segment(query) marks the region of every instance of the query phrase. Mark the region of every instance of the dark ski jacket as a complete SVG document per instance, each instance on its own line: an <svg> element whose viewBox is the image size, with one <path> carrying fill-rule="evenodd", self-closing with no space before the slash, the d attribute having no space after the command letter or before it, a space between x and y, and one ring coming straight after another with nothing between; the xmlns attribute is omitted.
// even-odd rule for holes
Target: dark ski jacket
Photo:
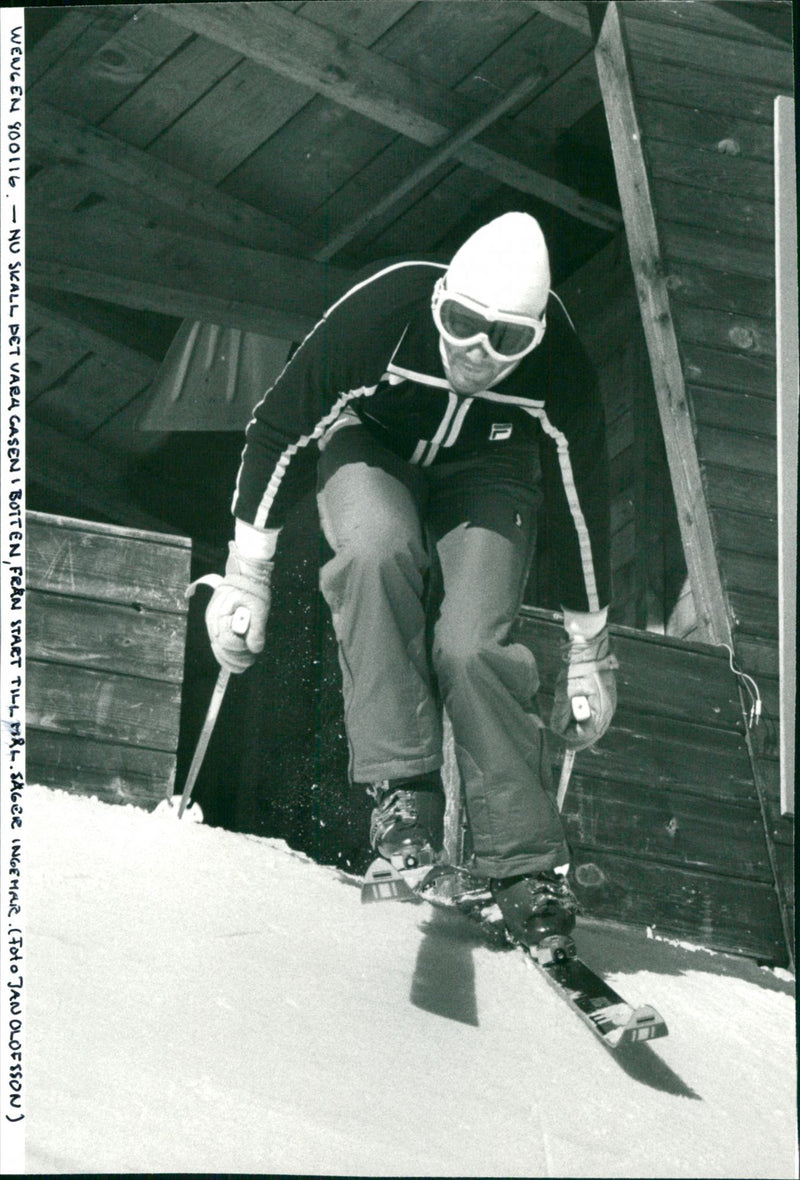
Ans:
<svg viewBox="0 0 800 1180"><path fill-rule="evenodd" d="M451 390L441 359L440 344L430 307L433 284L447 267L432 262L401 262L386 267L348 290L313 328L256 408L250 421L233 504L235 517L261 528L281 527L289 508L313 485L317 441L343 417L354 415L391 450L411 463L426 466L460 460L503 447L509 456L535 446L540 451L543 503L538 536L548 550L558 604L573 610L597 610L609 602L609 501L603 412L593 368L559 299L551 294L547 308L547 327L542 343L497 385L479 396L460 395Z"/></svg>

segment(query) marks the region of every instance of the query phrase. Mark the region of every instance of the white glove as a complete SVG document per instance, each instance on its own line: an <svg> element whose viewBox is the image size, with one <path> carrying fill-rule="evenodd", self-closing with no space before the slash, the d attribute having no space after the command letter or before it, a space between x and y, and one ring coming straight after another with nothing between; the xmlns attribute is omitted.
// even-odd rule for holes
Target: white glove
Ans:
<svg viewBox="0 0 800 1180"><path fill-rule="evenodd" d="M271 560L243 557L235 541L230 543L225 575L215 590L206 610L205 620L213 652L222 667L233 673L240 673L250 667L264 647L266 627L271 601L271 578L274 564ZM242 607L249 614L249 626L244 636L233 620Z"/></svg>
<svg viewBox="0 0 800 1180"><path fill-rule="evenodd" d="M569 638L564 650L565 668L560 672L556 682L551 722L551 729L561 736L568 747L577 750L594 745L608 729L616 709L617 699L615 672L619 662L611 652L606 610L585 614L564 610L564 624ZM582 696L588 704L589 717L579 722L574 718L572 701Z"/></svg>

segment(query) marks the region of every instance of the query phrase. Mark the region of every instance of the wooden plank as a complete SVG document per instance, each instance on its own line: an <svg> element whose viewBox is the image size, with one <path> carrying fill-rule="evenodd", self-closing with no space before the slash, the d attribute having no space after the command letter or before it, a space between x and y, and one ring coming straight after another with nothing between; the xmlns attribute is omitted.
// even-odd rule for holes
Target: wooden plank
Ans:
<svg viewBox="0 0 800 1180"><path fill-rule="evenodd" d="M150 202L157 202L192 220L209 226L232 239L257 248L302 252L307 243L291 226L213 187L205 178L201 179L122 141L117 137L40 101L33 105L27 124L28 144L54 159L76 163L91 161L92 167L118 185L104 194L112 198L119 192L119 185L128 187Z"/></svg>
<svg viewBox="0 0 800 1180"><path fill-rule="evenodd" d="M57 325L40 328L33 337L26 340L26 402L30 406L43 391L82 361L87 355L89 350L84 342L80 342L71 334L65 331Z"/></svg>
<svg viewBox="0 0 800 1180"><path fill-rule="evenodd" d="M626 4L624 8L625 31L634 60L649 58L661 62L670 62L688 69L705 69L711 89L711 79L719 75L759 83L769 83L776 87L787 87L790 94L794 83L792 54L789 48L755 44L747 40L736 40L699 31L673 27L660 21L657 12L652 12L649 5ZM641 9L646 9L654 19L646 19Z"/></svg>
<svg viewBox="0 0 800 1180"><path fill-rule="evenodd" d="M188 611L185 590L190 578L190 543L188 538L103 526L66 517L30 512L27 516L27 583L29 588L127 606L184 614Z"/></svg>
<svg viewBox="0 0 800 1180"><path fill-rule="evenodd" d="M778 619L777 596L773 598L765 597L763 593L747 593L732 589L729 594L734 626L737 634L743 632L760 637L778 640Z"/></svg>
<svg viewBox="0 0 800 1180"><path fill-rule="evenodd" d="M186 626L185 617L174 613L157 612L137 604L126 606L102 603L32 590L27 594L27 658L43 660L179 684L183 676L183 657Z"/></svg>
<svg viewBox="0 0 800 1180"><path fill-rule="evenodd" d="M209 89L153 142L147 150L158 159L175 163L184 170L218 185L240 166L246 158L314 98L314 89L287 78L269 74L260 62L242 60ZM245 200L245 195L234 188L233 194ZM237 5L235 12L241 12L243 6Z"/></svg>
<svg viewBox="0 0 800 1180"><path fill-rule="evenodd" d="M435 252L442 236L459 224L465 207L472 201L490 197L497 189L490 177L478 174L469 169L456 166L443 179L438 179L438 174L423 183L418 190L400 202L397 208L398 215L369 241L368 250L375 257L390 257L407 252L407 242L416 241L421 252ZM363 249L364 238L357 240Z"/></svg>
<svg viewBox="0 0 800 1180"><path fill-rule="evenodd" d="M119 464L108 454L84 442L72 439L37 421L29 413L27 424L27 475L29 487L43 489L70 504L70 510L80 515L129 526L168 532L163 521L137 508L131 501L130 492L124 482Z"/></svg>
<svg viewBox="0 0 800 1180"><path fill-rule="evenodd" d="M745 434L758 434L765 443L775 438L776 430L775 403L770 398L751 396L746 393L728 393L720 389L709 389L693 385L687 387L697 423L719 429L735 428Z"/></svg>
<svg viewBox="0 0 800 1180"><path fill-rule="evenodd" d="M79 214L53 214L45 219L28 218L30 249L28 275L30 282L129 306L221 324L288 339L302 339L330 303L346 288L349 275L338 267L206 240L202 241L169 231L142 227L120 219L88 223Z"/></svg>
<svg viewBox="0 0 800 1180"><path fill-rule="evenodd" d="M718 509L714 511L714 526L718 544L721 549L746 552L754 557L761 556L776 560L778 551L777 536L777 520L768 521L762 516L755 516L745 512L735 512Z"/></svg>
<svg viewBox="0 0 800 1180"><path fill-rule="evenodd" d="M736 152L697 149L686 143L663 143L652 138L646 126L648 157L651 163L652 175L660 181L711 189L718 195L725 194L749 200L755 199L764 202L772 202L774 186L772 163L745 158Z"/></svg>
<svg viewBox="0 0 800 1180"><path fill-rule="evenodd" d="M569 841L586 852L593 848L625 856L633 850L637 856L688 869L695 869L770 883L772 877L760 810L756 804L735 804L618 782L597 780L580 773L575 767L563 813Z"/></svg>
<svg viewBox="0 0 800 1180"><path fill-rule="evenodd" d="M370 46L395 25L414 7L415 0L371 0L367 5L361 0L338 0L334 5L327 0L307 0L302 6L302 18L337 32L361 45Z"/></svg>
<svg viewBox="0 0 800 1180"><path fill-rule="evenodd" d="M28 781L79 794L96 795L102 802L137 805L151 810L164 798L171 798L174 790L176 758L174 754L109 743L103 743L29 728L26 735L26 749Z"/></svg>
<svg viewBox="0 0 800 1180"><path fill-rule="evenodd" d="M296 114L263 143L259 144L225 181L225 187L244 200L269 207L274 214L298 222L312 215L316 208L326 209L328 200L374 159L394 138L393 133L361 115L315 94Z"/></svg>
<svg viewBox="0 0 800 1180"><path fill-rule="evenodd" d="M712 464L703 464L703 476L708 492L708 501L713 509L731 510L768 518L774 523L777 517L777 488L775 479L763 475L746 472L738 472L734 469Z"/></svg>
<svg viewBox="0 0 800 1180"><path fill-rule="evenodd" d="M90 354L36 399L36 415L38 419L72 437L86 439L115 411L125 406L140 393L149 387L150 380L114 364L107 363L105 359L95 354Z"/></svg>
<svg viewBox="0 0 800 1180"><path fill-rule="evenodd" d="M103 129L122 141L141 149L147 149L210 89L235 67L240 60L239 55L224 47L200 38L192 38L183 43L177 52L165 59L157 70L111 111L102 122Z"/></svg>
<svg viewBox="0 0 800 1180"><path fill-rule="evenodd" d="M726 653L708 648L696 650L658 637L612 628L613 643L620 665L617 677L620 709L645 709L655 717L668 717L707 727L722 727L734 732L741 726L741 713L736 682L728 667ZM562 665L560 645L564 635L560 624L543 622L539 612L524 607L512 629L513 640L527 644L536 656L543 685L550 691Z"/></svg>
<svg viewBox="0 0 800 1180"><path fill-rule="evenodd" d="M594 778L711 799L744 802L756 800L756 792L743 736L725 730L702 727L645 712L634 712L620 705L612 726L598 745L581 760L581 773Z"/></svg>
<svg viewBox="0 0 800 1180"><path fill-rule="evenodd" d="M765 601L765 605L777 610L778 585L777 568L777 560L733 550L720 549L720 560L726 584L733 589L748 591L762 594L765 600L773 599L771 603Z"/></svg>
<svg viewBox="0 0 800 1180"><path fill-rule="evenodd" d="M33 95L47 97L56 102L62 93L69 93L72 77L93 54L131 20L139 5L113 5L93 6L85 10L73 9L66 13L59 24L35 46L32 56L33 69L27 81L28 99Z"/></svg>
<svg viewBox="0 0 800 1180"><path fill-rule="evenodd" d="M87 352L101 353L113 363L133 374L137 374L144 380L152 380L158 369L158 364L154 359L135 349L116 341L59 311L45 307L29 297L26 304L28 323L33 315L46 325L46 333L62 342L61 347L70 350L73 355L85 356ZM38 339L30 342L34 357L41 358L45 355L42 349L42 341Z"/></svg>
<svg viewBox="0 0 800 1180"><path fill-rule="evenodd" d="M741 661L743 670L756 677L769 677L777 682L779 667L779 649L776 643L761 639L742 638L737 643L737 653Z"/></svg>
<svg viewBox="0 0 800 1180"><path fill-rule="evenodd" d="M771 405L771 418L773 426L762 432L769 433L774 426L775 413L775 364L768 358L718 349L707 348L700 344L688 341L684 343L685 371L692 388L703 394L713 391L721 393L729 392L731 397L744 399L751 395Z"/></svg>
<svg viewBox="0 0 800 1180"><path fill-rule="evenodd" d="M694 266L687 262L676 262L667 268L667 285L674 300L696 307L705 307L732 313L742 312L748 315L760 316L766 319L775 315L775 282L766 278L751 278L746 275L729 274L721 270L713 270L706 267Z"/></svg>
<svg viewBox="0 0 800 1180"><path fill-rule="evenodd" d="M575 30L585 37L592 37L591 29L584 0L525 0L527 6L535 9L552 20Z"/></svg>
<svg viewBox="0 0 800 1180"><path fill-rule="evenodd" d="M128 8L129 18L87 57L62 76L55 94L46 76L40 85L49 101L75 115L79 115L92 123L99 123L187 40L187 33L168 23L154 6L143 5L137 9Z"/></svg>
<svg viewBox="0 0 800 1180"><path fill-rule="evenodd" d="M222 12L210 5L185 4L166 7L164 13L185 28L222 43L293 82L309 88L396 131L431 146L437 146L450 134L481 113L474 103L433 82L423 74L411 72L384 57L273 5L240 6ZM583 220L607 228L620 224L615 210L584 197L540 169L547 165L546 152L539 152L539 166L533 165L530 138L516 131L510 121L486 131L481 142L462 147L458 157L465 165L488 172L503 183L535 194Z"/></svg>
<svg viewBox="0 0 800 1180"><path fill-rule="evenodd" d="M29 660L27 664L26 708L26 726L47 731L122 743L158 750L173 752L177 750L181 700L181 685L160 683L148 679L95 672L87 669Z"/></svg>
<svg viewBox="0 0 800 1180"><path fill-rule="evenodd" d="M777 469L775 444L771 439L731 429L722 429L701 425L697 429L698 449L702 461L721 465L725 464L741 471L775 475Z"/></svg>
<svg viewBox="0 0 800 1180"><path fill-rule="evenodd" d="M525 77L499 100L488 108L483 114L450 137L419 166L379 199L375 204L330 238L323 247L315 252L314 257L322 262L332 257L375 222L394 212L405 198L418 193L419 186L434 175L439 168L455 157L460 146L473 139L531 92L535 81L530 77Z"/></svg>
<svg viewBox="0 0 800 1180"><path fill-rule="evenodd" d="M674 314L682 340L692 341L707 347L731 351L740 355L770 358L774 370L776 344L774 320L707 308L682 305L676 301L674 305Z"/></svg>
<svg viewBox="0 0 800 1180"><path fill-rule="evenodd" d="M655 205L660 218L672 222L704 228L711 226L727 234L748 236L770 242L774 241L774 214L772 202L727 195L722 201L713 188L697 188L658 179L653 186Z"/></svg>
<svg viewBox="0 0 800 1180"><path fill-rule="evenodd" d="M687 4L685 0L661 0L656 4L638 4L636 12L637 19L667 26L674 26L686 31L691 35L700 32L741 42L753 46L775 47L775 37L736 15L736 10L740 9L745 12L754 5L741 5L737 2L732 5L720 5L715 2ZM785 23L790 27L790 6L786 3Z"/></svg>
<svg viewBox="0 0 800 1180"><path fill-rule="evenodd" d="M714 642L729 641L730 633L726 602L713 549L713 541L689 412L686 403L683 374L667 286L661 271L657 228L632 91L626 52L623 43L618 6L612 2L607 9L596 51L597 65L607 113L629 243L662 424L689 573L701 632Z"/></svg>
<svg viewBox="0 0 800 1180"><path fill-rule="evenodd" d="M670 264L679 261L693 263L711 269L734 272L755 278L774 279L775 264L773 243L762 239L744 240L737 236L723 233L712 223L704 226L686 226L664 221L660 227L665 260Z"/></svg>
<svg viewBox="0 0 800 1180"><path fill-rule="evenodd" d="M598 851L576 848L573 862L577 893L585 915L647 926L660 934L675 936L717 950L760 957L769 962L782 965L788 961L774 887L766 884L686 870Z"/></svg>
<svg viewBox="0 0 800 1180"><path fill-rule="evenodd" d="M706 151L714 161L720 156L732 177L736 178L746 163L751 164L746 174L757 179L762 189L765 184L765 165L772 164L774 152L772 131L768 123L739 117L735 113L710 110L705 106L692 107L651 99L640 99L639 108L642 125L646 130L648 154L660 153L665 165L676 169L680 168L679 151L686 150L696 161L698 151ZM771 188L761 199L771 199Z"/></svg>
<svg viewBox="0 0 800 1180"><path fill-rule="evenodd" d="M482 71L478 67L509 39L514 40L528 21L538 26L546 23L520 3L497 5L471 5L468 18L459 4L416 4L403 19L380 37L373 47L380 56L416 75L436 82L450 91L471 76ZM485 86L480 101L482 105L501 96L496 90L492 97ZM539 73L539 63L531 56L528 73Z"/></svg>
<svg viewBox="0 0 800 1180"><path fill-rule="evenodd" d="M78 8L70 9L64 13L59 18L36 43L28 53L26 61L26 85L30 91L36 81L53 66L61 61L70 48L96 18L97 8Z"/></svg>
<svg viewBox="0 0 800 1180"><path fill-rule="evenodd" d="M639 53L634 64L634 77L637 96L640 100L669 101L681 106L709 113L714 112L735 120L752 121L772 125L775 85L773 79L757 82L739 76L715 74L711 86L707 70L704 65L692 67L685 63L672 63Z"/></svg>

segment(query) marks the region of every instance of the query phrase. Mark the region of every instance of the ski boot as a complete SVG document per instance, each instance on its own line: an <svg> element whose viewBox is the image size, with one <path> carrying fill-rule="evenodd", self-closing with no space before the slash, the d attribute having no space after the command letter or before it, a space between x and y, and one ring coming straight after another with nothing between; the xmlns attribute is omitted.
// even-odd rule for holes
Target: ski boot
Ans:
<svg viewBox="0 0 800 1180"><path fill-rule="evenodd" d="M439 771L411 778L373 783L367 790L375 801L370 824L370 843L375 852L389 861L399 870L408 870L435 863L436 855L442 848L445 800Z"/></svg>
<svg viewBox="0 0 800 1180"><path fill-rule="evenodd" d="M579 906L563 872L548 871L535 874L517 876L501 879L493 878L490 882L491 893L501 912L509 935L513 941L533 949L546 939L567 938L574 927Z"/></svg>

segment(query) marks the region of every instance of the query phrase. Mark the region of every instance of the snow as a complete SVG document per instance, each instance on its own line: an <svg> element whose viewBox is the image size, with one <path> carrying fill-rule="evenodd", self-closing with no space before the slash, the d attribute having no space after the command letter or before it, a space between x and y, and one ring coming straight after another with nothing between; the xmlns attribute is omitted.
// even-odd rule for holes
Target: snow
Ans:
<svg viewBox="0 0 800 1180"><path fill-rule="evenodd" d="M361 905L355 882L288 849L287 845L37 787L26 788L27 1166L29 1173L172 1172L409 1176L782 1177L795 1177L795 1012L791 977L730 956L701 952L635 932L586 924L577 931L582 953L630 1001L653 1003L670 1025L670 1037L614 1054L601 1044L517 952L490 949L467 919L420 904Z"/></svg>

